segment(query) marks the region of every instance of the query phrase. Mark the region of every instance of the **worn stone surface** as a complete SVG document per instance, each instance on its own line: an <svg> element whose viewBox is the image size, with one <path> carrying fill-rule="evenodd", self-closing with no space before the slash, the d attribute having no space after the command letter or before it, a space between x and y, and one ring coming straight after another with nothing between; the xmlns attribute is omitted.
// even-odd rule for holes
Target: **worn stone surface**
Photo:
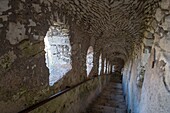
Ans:
<svg viewBox="0 0 170 113"><path fill-rule="evenodd" d="M11 23L13 22L9 23L9 30L6 35L7 41L8 39L10 43L13 44L17 44L21 41L28 38L25 34L26 33L26 29L25 29L24 25L23 25L18 22L17 24L15 23Z"/></svg>
<svg viewBox="0 0 170 113"><path fill-rule="evenodd" d="M109 78L106 79L107 76L101 76L98 78L94 78L94 80L91 80L77 87L61 96L60 97L53 100L34 110L29 113L53 113L51 112L60 113L76 113L85 111L88 105L101 91L108 82L109 80Z"/></svg>
<svg viewBox="0 0 170 113"><path fill-rule="evenodd" d="M162 24L162 28L166 31L170 31L170 16L165 16L164 22Z"/></svg>
<svg viewBox="0 0 170 113"><path fill-rule="evenodd" d="M0 63L1 71L0 71L2 75L2 71L3 72L9 69L12 64L17 58L17 57L14 52L15 51L10 51L4 55L0 57Z"/></svg>
<svg viewBox="0 0 170 113"><path fill-rule="evenodd" d="M158 3L159 0L149 0L145 1L139 0L102 0L98 1L90 0L27 0L1 0L0 3L0 73L1 76L0 81L0 108L4 113L17 112L65 88L65 87L74 85L86 79L86 59L87 51L90 46L93 46L94 52L94 67L88 77L96 76L99 62L98 59L101 51L102 55L102 68L101 72L104 72L104 59L115 65L117 71L120 71L124 65L124 90L126 94L126 98L129 112L142 113L163 112L168 113L169 107L164 103L169 103L169 93L166 92L169 88L168 64L169 50L169 0L164 0ZM72 47L72 70L70 71L52 87L49 86L49 78L48 70L45 63L44 48L44 44L43 40L50 26L60 26L62 31L69 29L70 42ZM163 82L161 82L161 77L154 78L154 74L159 76L159 73L153 73L152 66L156 68L155 70L160 69L161 74L163 74ZM148 56L154 58L154 63L152 60L148 61ZM152 55L150 56L151 48L152 50L156 49L156 53L152 52ZM163 65L159 67L155 62L159 64L158 59ZM78 96L72 92L75 99ZM143 76L142 69L146 72ZM158 90L156 93L156 86L158 86ZM146 81L145 76L149 76ZM62 106L63 108L65 102L64 101ZM66 111L71 108L67 107ZM159 85L158 83L163 84L165 85ZM159 98L160 103L157 103ZM83 102L81 100L76 102ZM147 40L143 38L149 38ZM65 97L61 97L62 100ZM10 106L10 109L6 109Z"/></svg>
<svg viewBox="0 0 170 113"><path fill-rule="evenodd" d="M126 105L123 94L121 80L121 75L119 74L114 74L112 75L111 75L109 84L105 87L101 93L97 98L97 99L92 102L89 106L90 107L86 110L87 111L82 113L126 113L127 111Z"/></svg>
<svg viewBox="0 0 170 113"><path fill-rule="evenodd" d="M2 11L0 14L4 11L5 11L11 8L11 7L8 6L9 2L9 0L2 0L1 3L0 7L0 11Z"/></svg>
<svg viewBox="0 0 170 113"><path fill-rule="evenodd" d="M155 17L158 22L159 22L163 19L164 15L164 13L159 7L156 11L156 13Z"/></svg>
<svg viewBox="0 0 170 113"><path fill-rule="evenodd" d="M160 2L160 5L162 9L168 10L170 7L169 8L170 4L170 1L168 0L162 0L162 2Z"/></svg>
<svg viewBox="0 0 170 113"><path fill-rule="evenodd" d="M150 41L144 40L144 46L142 46L143 50L145 50L145 51L138 52L135 58L128 61L124 67L123 82L124 80L124 90L126 98L128 105L128 112L135 113L169 113L170 111L170 105L169 107L170 101L170 92L169 88L170 78L169 74L170 72L169 64L170 60L169 57L170 53L169 48L170 48L169 44L170 40L169 29L169 17L164 13L165 9L168 13L170 11L169 6L169 1L167 0L162 0L162 2L160 2L160 7L156 10L155 17L158 21L153 20L151 26L154 30L154 34L152 31L148 31L152 33L153 33L153 43L150 43ZM149 53L145 49L149 47L151 51ZM141 71L144 70L143 72Z"/></svg>

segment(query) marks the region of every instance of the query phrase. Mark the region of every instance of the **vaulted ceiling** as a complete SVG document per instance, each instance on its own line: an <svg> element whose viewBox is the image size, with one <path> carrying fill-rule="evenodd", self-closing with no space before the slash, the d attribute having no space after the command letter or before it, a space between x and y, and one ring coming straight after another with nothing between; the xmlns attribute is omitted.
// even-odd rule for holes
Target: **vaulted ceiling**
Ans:
<svg viewBox="0 0 170 113"><path fill-rule="evenodd" d="M90 34L96 38L96 44L109 54L110 58L121 58L125 60L131 55L134 49L135 44L138 45L140 44L143 37L143 31L146 29L149 22L152 18L152 14L154 13L155 6L156 8L158 4L158 0L54 0L53 2L60 10L62 12L68 15L72 15L72 20L83 27L86 32Z"/></svg>

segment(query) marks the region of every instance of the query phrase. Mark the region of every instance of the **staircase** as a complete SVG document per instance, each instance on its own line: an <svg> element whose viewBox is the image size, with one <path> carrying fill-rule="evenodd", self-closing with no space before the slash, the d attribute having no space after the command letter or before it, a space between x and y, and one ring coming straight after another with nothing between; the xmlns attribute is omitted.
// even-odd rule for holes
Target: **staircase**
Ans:
<svg viewBox="0 0 170 113"><path fill-rule="evenodd" d="M121 79L120 75L113 75L110 82L105 88L102 92L97 98L90 106L87 110L86 113L127 113L127 111L125 101L123 94L122 87Z"/></svg>

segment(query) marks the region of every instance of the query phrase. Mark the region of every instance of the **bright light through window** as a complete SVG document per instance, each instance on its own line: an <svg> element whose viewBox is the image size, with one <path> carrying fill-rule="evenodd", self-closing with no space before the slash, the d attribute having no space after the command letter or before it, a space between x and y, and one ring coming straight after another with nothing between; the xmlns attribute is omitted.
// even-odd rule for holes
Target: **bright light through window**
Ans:
<svg viewBox="0 0 170 113"><path fill-rule="evenodd" d="M87 52L86 63L86 65L87 69L86 67L87 75L88 77L93 67L93 48L94 47L90 46Z"/></svg>
<svg viewBox="0 0 170 113"><path fill-rule="evenodd" d="M112 65L112 72L116 71L115 70L115 65Z"/></svg>
<svg viewBox="0 0 170 113"><path fill-rule="evenodd" d="M46 64L49 69L50 76L49 77L49 85L51 86L60 79L69 71L72 69L71 62L71 49L69 37L67 33L68 32L63 32L63 30L58 27L50 27L49 31L47 33L45 39L44 37L45 47L45 52L46 52L45 56L46 60Z"/></svg>
<svg viewBox="0 0 170 113"><path fill-rule="evenodd" d="M109 60L107 63L107 75L109 72Z"/></svg>
<svg viewBox="0 0 170 113"><path fill-rule="evenodd" d="M104 75L106 72L106 59L105 57L104 64Z"/></svg>
<svg viewBox="0 0 170 113"><path fill-rule="evenodd" d="M98 75L102 74L101 73L102 65L102 53L99 58L99 64L98 71Z"/></svg>

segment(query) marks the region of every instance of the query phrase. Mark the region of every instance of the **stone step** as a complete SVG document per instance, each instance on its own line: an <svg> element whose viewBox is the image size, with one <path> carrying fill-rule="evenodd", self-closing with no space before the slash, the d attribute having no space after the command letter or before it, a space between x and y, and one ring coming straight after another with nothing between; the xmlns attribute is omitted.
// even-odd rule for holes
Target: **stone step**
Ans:
<svg viewBox="0 0 170 113"><path fill-rule="evenodd" d="M121 102L115 101L111 101L100 99L96 101L95 104L100 105L106 106L115 107L119 108L126 109L126 105L125 101Z"/></svg>
<svg viewBox="0 0 170 113"><path fill-rule="evenodd" d="M114 107L106 106L99 105L95 105L94 107L93 105L93 108L88 110L88 113L126 113L126 109L122 109Z"/></svg>
<svg viewBox="0 0 170 113"><path fill-rule="evenodd" d="M109 94L122 95L123 93L123 91L121 90L105 90L104 92Z"/></svg>
<svg viewBox="0 0 170 113"><path fill-rule="evenodd" d="M125 104L125 100L123 99L109 99L106 97L103 97L96 99L95 103L96 102L109 102L107 103L111 102L114 103L112 102L116 103L120 103Z"/></svg>
<svg viewBox="0 0 170 113"><path fill-rule="evenodd" d="M119 92L116 91L116 92L109 91L111 92L107 91L105 91L100 95L107 96L112 96L110 95L114 96L122 96L123 98L123 94ZM113 95L113 94L114 94L115 95Z"/></svg>
<svg viewBox="0 0 170 113"><path fill-rule="evenodd" d="M110 82L109 86L117 86L122 87L122 83L120 83Z"/></svg>
<svg viewBox="0 0 170 113"><path fill-rule="evenodd" d="M102 93L101 93L95 101L91 104L90 108L88 108L86 113L127 113L127 108L125 100L123 94L122 86L121 82L120 77L116 77L118 78L110 78L112 79L109 85L103 89Z"/></svg>
<svg viewBox="0 0 170 113"><path fill-rule="evenodd" d="M116 80L113 79L109 81L111 82L118 83L122 83L122 81L120 80Z"/></svg>

